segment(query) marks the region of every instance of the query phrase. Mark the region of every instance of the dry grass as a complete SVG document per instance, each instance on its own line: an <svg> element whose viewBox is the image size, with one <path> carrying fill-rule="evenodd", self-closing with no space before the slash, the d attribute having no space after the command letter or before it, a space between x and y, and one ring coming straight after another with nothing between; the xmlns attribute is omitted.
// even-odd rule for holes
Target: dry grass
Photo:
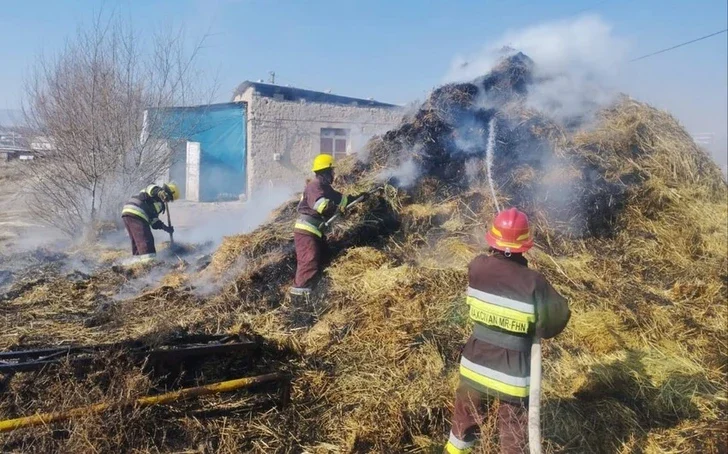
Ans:
<svg viewBox="0 0 728 454"><path fill-rule="evenodd" d="M157 286L117 302L107 319L96 327L84 327L84 316L135 278L152 275L156 269L142 269L133 276L107 271L76 283L61 278L31 287L0 304L3 313L17 314L17 322L3 327L4 348L43 342L142 339L156 344L178 331L224 332L253 331L280 349L258 367L284 368L292 373L289 406L271 407L242 392L177 406L125 413L113 412L91 420L65 423L66 437L54 437L51 428L40 428L3 438L4 450L23 452L371 452L439 452L445 440L457 378L459 350L470 331L463 295L467 263L484 248L482 236L494 205L486 188L464 188L427 176L416 187L404 192L390 187L338 224L329 236L334 258L315 297L300 306L286 298L295 263L290 232L295 200L280 208L266 225L249 234L227 238L201 274L189 268L163 269ZM569 299L574 315L562 336L545 344L544 434L547 452L642 453L726 452L727 390L726 386L728 266L727 186L717 169L669 115L628 99L604 113L595 129L574 134L545 126L539 131L559 148L556 158L568 163L568 173L519 164L501 180L502 199L525 204L539 229L538 245L528 258ZM132 367L118 370L111 359L107 372L76 382L65 374L14 377L0 410L4 417L145 393L154 382ZM574 185L580 197L617 183L612 219L581 235L564 229L568 222L545 202L538 183ZM352 191L369 188L393 146L389 140L374 141L371 166L363 169L350 162L341 171L343 184ZM481 453L495 450L494 416L484 421ZM212 284L216 290L200 294L201 283ZM586 177L594 171L604 179L595 183ZM466 92L458 92L455 102L467 102ZM432 113L416 121L436 123ZM40 390L34 380L50 384Z"/></svg>

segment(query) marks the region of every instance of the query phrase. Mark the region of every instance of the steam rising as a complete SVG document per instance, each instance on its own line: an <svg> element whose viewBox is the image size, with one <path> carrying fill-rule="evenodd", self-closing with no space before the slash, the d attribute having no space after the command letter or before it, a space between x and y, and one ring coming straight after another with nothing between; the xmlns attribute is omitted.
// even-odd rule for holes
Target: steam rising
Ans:
<svg viewBox="0 0 728 454"><path fill-rule="evenodd" d="M223 237L236 234L247 233L266 221L271 211L290 199L296 190L291 187L274 187L268 189L257 191L252 199L245 204L235 203L229 203L227 208L223 208L224 204L217 205L217 211L215 204L210 204L211 209L201 210L200 204L196 205L198 212L195 220L189 228L181 230L175 238L188 243L206 243L211 242L213 246L219 245Z"/></svg>
<svg viewBox="0 0 728 454"><path fill-rule="evenodd" d="M403 161L399 166L390 169L386 169L379 174L378 180L382 182L390 182L395 185L402 188L408 188L415 184L421 174L421 170L412 157Z"/></svg>
<svg viewBox="0 0 728 454"><path fill-rule="evenodd" d="M584 16L576 19L543 24L519 31L509 31L504 36L474 55L456 57L445 78L447 82L469 81L488 73L502 58L516 51L520 51L532 58L535 63L534 74L534 83L529 89L527 105L561 121L588 116L598 108L612 101L616 92L612 84L626 55L627 47L626 41L615 36L611 27L597 16Z"/></svg>
<svg viewBox="0 0 728 454"><path fill-rule="evenodd" d="M511 187L518 183L514 171L531 172L543 176L532 185L534 200L518 190L507 202L528 210L534 202L555 221L566 223L574 234L585 232L587 219L599 208L601 201L582 197L573 184L578 175L577 167L567 156L552 149L553 144L534 131L533 126L540 119L549 118L567 130L588 127L595 113L614 99L615 92L610 85L626 52L625 42L613 36L611 27L597 17L590 16L568 21L551 23L509 33L470 58L457 58L446 78L450 83L434 90L411 119L384 136L383 148L390 152L384 159L392 166L379 174L382 179L396 177L400 186L412 186L423 173L464 189L466 185L487 185L496 208L502 209L496 198L498 185ZM501 136L502 147L496 147L498 129ZM608 192L616 189L604 184L601 190Z"/></svg>

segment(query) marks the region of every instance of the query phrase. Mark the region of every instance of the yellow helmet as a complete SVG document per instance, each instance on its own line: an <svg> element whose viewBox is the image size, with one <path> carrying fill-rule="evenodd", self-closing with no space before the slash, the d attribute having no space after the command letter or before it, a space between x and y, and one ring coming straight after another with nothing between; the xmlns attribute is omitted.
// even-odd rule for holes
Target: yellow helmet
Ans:
<svg viewBox="0 0 728 454"><path fill-rule="evenodd" d="M180 192L178 187L176 183L172 182L165 184L165 189L167 189L172 196L172 201L177 200L178 200L180 196Z"/></svg>
<svg viewBox="0 0 728 454"><path fill-rule="evenodd" d="M316 172L334 167L334 159L332 155L326 154L320 154L315 157L313 162L312 171Z"/></svg>

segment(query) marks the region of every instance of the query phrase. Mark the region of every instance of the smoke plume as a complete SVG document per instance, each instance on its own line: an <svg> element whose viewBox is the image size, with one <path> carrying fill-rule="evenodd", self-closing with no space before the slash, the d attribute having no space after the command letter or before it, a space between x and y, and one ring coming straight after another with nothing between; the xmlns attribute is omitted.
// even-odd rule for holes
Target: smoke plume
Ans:
<svg viewBox="0 0 728 454"><path fill-rule="evenodd" d="M378 181L392 184L401 188L408 188L415 184L421 174L421 170L413 158L407 158L399 166L383 170L378 176Z"/></svg>
<svg viewBox="0 0 728 454"><path fill-rule="evenodd" d="M565 121L587 117L600 107L610 102L616 93L614 82L620 67L624 61L627 49L626 41L615 36L611 26L597 16L584 16L577 19L548 23L517 31L510 31L472 56L456 56L445 78L447 82L469 81L488 73L502 58L515 52L523 52L535 62L533 83L529 88L527 105L558 120Z"/></svg>
<svg viewBox="0 0 728 454"><path fill-rule="evenodd" d="M237 202L202 204L195 204L187 215L185 222L186 226L174 236L181 241L189 243L210 243L214 246L219 245L224 236L246 233L252 230L267 220L271 211L290 199L296 191L291 187L275 187L256 191L254 196L246 203L242 204Z"/></svg>

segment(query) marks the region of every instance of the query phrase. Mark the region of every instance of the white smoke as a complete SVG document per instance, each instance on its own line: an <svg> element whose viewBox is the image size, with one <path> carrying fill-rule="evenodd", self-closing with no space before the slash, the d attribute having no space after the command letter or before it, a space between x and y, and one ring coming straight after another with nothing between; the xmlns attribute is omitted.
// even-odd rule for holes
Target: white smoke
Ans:
<svg viewBox="0 0 728 454"><path fill-rule="evenodd" d="M455 145L459 151L468 154L481 153L486 145L486 132L482 125L481 121L473 116L467 116L459 121L457 125L455 125L453 133L454 141Z"/></svg>
<svg viewBox="0 0 728 454"><path fill-rule="evenodd" d="M394 168L389 168L384 170L378 175L377 180L385 183L390 182L396 186L402 188L407 188L413 185L419 177L421 173L421 169L412 158L405 159L400 165Z"/></svg>
<svg viewBox="0 0 728 454"><path fill-rule="evenodd" d="M597 16L583 16L575 19L548 23L521 30L509 32L474 55L456 56L445 78L447 82L470 81L489 72L506 55L519 51L530 57L535 63L534 73L535 83L529 90L527 102L531 107L560 120L587 116L599 107L609 103L617 92L614 86L616 77L628 49L626 41L614 35L612 27Z"/></svg>
<svg viewBox="0 0 728 454"><path fill-rule="evenodd" d="M269 219L270 212L291 198L296 191L291 187L279 186L256 191L251 199L244 203L238 202L204 203L206 204L192 203L185 206L181 204L173 207L177 214L183 215L182 223L175 227L175 238L182 242L195 244L210 243L214 246L218 246L224 237L236 234L248 233ZM173 223L178 224L173 218Z"/></svg>
<svg viewBox="0 0 728 454"><path fill-rule="evenodd" d="M482 160L476 157L468 159L465 163L465 171L469 184L476 184L479 180L480 173L482 166Z"/></svg>

